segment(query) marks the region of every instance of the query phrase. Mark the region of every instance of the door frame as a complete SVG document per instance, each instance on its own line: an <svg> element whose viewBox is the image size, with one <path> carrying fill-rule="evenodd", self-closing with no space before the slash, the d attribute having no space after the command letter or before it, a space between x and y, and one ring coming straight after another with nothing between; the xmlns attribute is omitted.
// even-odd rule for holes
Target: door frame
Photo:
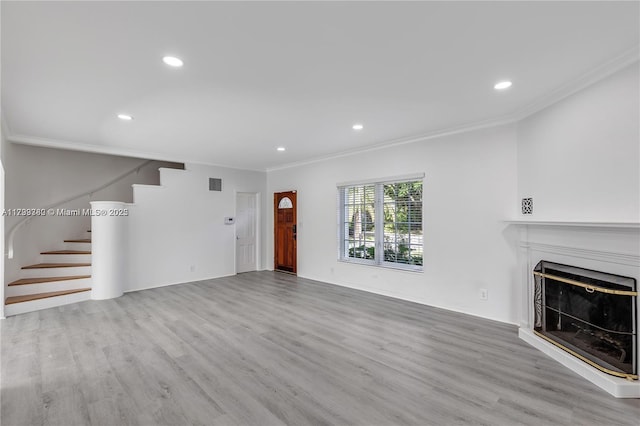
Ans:
<svg viewBox="0 0 640 426"><path fill-rule="evenodd" d="M5 218L3 215L0 219L0 233L3 237L0 241L0 253L4 254L0 262L0 275L3 281L2 286L0 286L0 297L3 302L0 306L0 319L5 319L4 311L5 307L4 300L5 286L4 282L5 272L5 261L6 257L4 256L5 250L4 243L5 245L4 236ZM4 212L5 202L5 173L3 163L4 159L0 154L0 207ZM2 133L1 129L0 133Z"/></svg>
<svg viewBox="0 0 640 426"><path fill-rule="evenodd" d="M297 261L298 257L297 248L298 221L298 191L294 189L289 190L279 191L273 193L273 227L273 270L286 273L297 275ZM295 222L296 230L294 260L293 271L288 271L277 268L277 228L277 213L278 209L277 194L294 193L296 199L294 208L295 214Z"/></svg>
<svg viewBox="0 0 640 426"><path fill-rule="evenodd" d="M235 218L237 218L238 208L238 195L241 194L254 196L256 204L255 225L255 236L256 240L255 249L255 271L261 270L261 237L260 239L261 231L261 193L257 192L251 192L235 191L234 197L235 203L234 210ZM234 273L237 274L238 267L237 266L237 229L237 225L234 225Z"/></svg>

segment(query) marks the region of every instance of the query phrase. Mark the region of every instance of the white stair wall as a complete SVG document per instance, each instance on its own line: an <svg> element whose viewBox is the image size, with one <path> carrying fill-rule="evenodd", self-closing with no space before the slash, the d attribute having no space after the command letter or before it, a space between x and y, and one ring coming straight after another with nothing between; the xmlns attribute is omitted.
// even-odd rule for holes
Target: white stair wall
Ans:
<svg viewBox="0 0 640 426"><path fill-rule="evenodd" d="M91 293L89 290L84 292L74 293L72 294L41 299L30 301L5 305L5 316L9 316L55 307L83 301L90 300Z"/></svg>
<svg viewBox="0 0 640 426"><path fill-rule="evenodd" d="M191 172L189 170L185 170L169 168L159 168L160 178L160 186L172 185L172 183L179 183L185 173L187 174ZM134 200L135 203L135 197Z"/></svg>
<svg viewBox="0 0 640 426"><path fill-rule="evenodd" d="M90 251L91 249L91 244L90 242L86 243L78 243L64 242L61 246L60 250L71 250L86 251Z"/></svg>
<svg viewBox="0 0 640 426"><path fill-rule="evenodd" d="M73 276L80 275L91 275L92 270L91 266L79 266L77 267L67 267L45 268L26 269L22 269L21 278L28 278L51 277Z"/></svg>
<svg viewBox="0 0 640 426"><path fill-rule="evenodd" d="M235 225L225 225L225 217L235 217L237 192L260 193L262 200L266 200L266 173L207 166L187 164L187 170L160 169L160 186L134 185L134 201L129 207L127 238L129 242L127 256L128 286L124 291L130 291L231 275L235 274ZM222 178L222 191L209 191L209 178ZM266 222L266 213L261 219Z"/></svg>
<svg viewBox="0 0 640 426"><path fill-rule="evenodd" d="M92 259L92 254L41 254L41 263L91 263Z"/></svg>
<svg viewBox="0 0 640 426"><path fill-rule="evenodd" d="M84 288L91 288L92 284L91 278L82 278L84 279L79 279L44 282L46 283L28 284L16 285L8 286L5 292L5 297L10 297L59 291Z"/></svg>
<svg viewBox="0 0 640 426"><path fill-rule="evenodd" d="M13 280L5 286L4 299L22 296L39 295L46 293L85 289L92 288L91 265L81 267L68 267L19 269L19 280ZM12 303L4 305L5 309L5 315L12 315L74 303L83 300L88 300L92 294L89 290L83 292ZM37 263L54 264L92 264L91 243L61 243L46 252L54 252L64 250L85 251L89 253L62 254L54 253L40 254ZM32 279L35 278L47 280L42 282L13 284L15 282L24 279ZM89 240L91 236L91 231L87 231L73 236L76 238ZM55 277L62 277L57 281ZM86 229L85 224L81 226ZM74 277L72 280L67 277ZM70 247L60 247L65 245Z"/></svg>
<svg viewBox="0 0 640 426"><path fill-rule="evenodd" d="M163 193L163 190L167 187L156 185L149 185L135 184L132 185L133 189L133 193L134 205L137 202L144 202L147 197L153 197Z"/></svg>

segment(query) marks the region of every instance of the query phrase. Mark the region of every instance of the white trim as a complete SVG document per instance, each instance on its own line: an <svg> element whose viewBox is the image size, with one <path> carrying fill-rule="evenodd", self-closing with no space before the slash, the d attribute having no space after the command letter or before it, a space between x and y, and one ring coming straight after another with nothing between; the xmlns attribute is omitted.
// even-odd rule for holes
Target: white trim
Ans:
<svg viewBox="0 0 640 426"><path fill-rule="evenodd" d="M362 185L373 184L396 183L400 183L410 181L424 180L426 174L424 173L408 174L404 175L394 176L372 179L360 180L344 182L337 183L336 186L339 188L350 186Z"/></svg>
<svg viewBox="0 0 640 426"><path fill-rule="evenodd" d="M5 218L3 215L0 219L0 235L2 235L2 239L0 241L0 253L2 253L2 258L0 258L0 276L1 280L0 295L0 300L2 303L0 306L0 318L5 318L5 294L9 291L5 281ZM5 159L0 156L0 210L4 211L5 203L5 178L4 163ZM0 129L0 138L2 138L2 129Z"/></svg>
<svg viewBox="0 0 640 426"><path fill-rule="evenodd" d="M379 266L377 267L381 266L377 264L375 260L371 259L359 258L348 258L340 257L336 260L339 262L351 264L355 264L363 266Z"/></svg>
<svg viewBox="0 0 640 426"><path fill-rule="evenodd" d="M489 120L437 130L426 134L386 141L364 147L355 148L324 156L317 157L306 160L284 164L284 165L266 168L265 172L270 172L312 164L325 161L388 148L409 144L422 142L443 137L466 133L487 128L491 128L513 123L517 121L516 119L508 118Z"/></svg>
<svg viewBox="0 0 640 426"><path fill-rule="evenodd" d="M256 199L256 254L255 252L256 260L256 271L262 270L263 260L261 244L263 243L260 236L262 231L262 223L263 219L262 217L263 211L261 203L262 203L262 197L260 192L254 192Z"/></svg>
<svg viewBox="0 0 640 426"><path fill-rule="evenodd" d="M91 291L82 291L84 292L79 292L52 297L10 304L5 306L5 314L7 317L30 312L57 307L91 300Z"/></svg>
<svg viewBox="0 0 640 426"><path fill-rule="evenodd" d="M129 289L124 291L124 294L135 292L142 291L171 286L180 285L195 284L201 282L207 281L220 278L232 277L237 274L233 273L232 274L228 274L216 276L213 276L205 278L200 278L190 281L182 281L162 284L154 285L146 287L141 288Z"/></svg>
<svg viewBox="0 0 640 426"><path fill-rule="evenodd" d="M540 243L526 242L519 245L520 247L543 253L549 253L562 255L566 255L578 258L586 259L636 267L640 267L640 256L630 254L579 248Z"/></svg>
<svg viewBox="0 0 640 426"><path fill-rule="evenodd" d="M640 398L640 383L622 378L612 376L598 370L554 345L535 335L532 330L521 327L518 332L519 338L589 381L595 384L612 395L617 398Z"/></svg>
<svg viewBox="0 0 640 426"><path fill-rule="evenodd" d="M507 221L519 225L520 234L517 247L519 271L519 284L517 289L520 293L519 320L520 324L519 337L531 345L617 398L640 398L640 382L617 378L600 371L563 350L533 334L533 276L531 272L536 262L542 259L579 266L589 268L638 279L640 271L640 251L626 244L621 244L637 237L638 227L636 223L604 222L565 222ZM631 252L622 252L626 246ZM640 317L637 317L638 324L640 328Z"/></svg>
<svg viewBox="0 0 640 426"><path fill-rule="evenodd" d="M431 132L406 138L391 140L361 148L357 148L328 155L268 168L265 169L268 172L307 165L324 161L401 145L422 142L437 138L466 133L487 128L515 123L546 108L579 91L602 80L620 70L640 60L640 45L636 45L616 57L585 73L570 82L558 87L549 94L544 96L524 107L504 116L478 122L462 124L443 129L438 129Z"/></svg>
<svg viewBox="0 0 640 426"><path fill-rule="evenodd" d="M7 133L6 138L8 141L18 144L85 152L110 155L170 162L187 163L218 167L230 169L260 172L264 172L264 169L254 169L225 165L204 161L201 159L192 159L188 157L175 158L165 154L111 146L79 143L25 135Z"/></svg>
<svg viewBox="0 0 640 426"><path fill-rule="evenodd" d="M167 187L163 185L143 184L131 184L131 187L135 188L139 188L146 189L144 188L153 189L164 189ZM135 204L135 203L136 202L132 203Z"/></svg>
<svg viewBox="0 0 640 426"><path fill-rule="evenodd" d="M616 57L602 64L567 83L560 86L526 106L504 116L476 122L462 124L442 129L437 129L427 133L404 138L388 140L364 147L356 148L332 154L284 164L279 166L256 169L236 167L187 158L175 159L164 154L91 144L84 144L10 133L7 123L5 124L7 140L14 143L105 154L153 159L161 161L184 162L242 170L265 172L269 172L307 165L324 161L406 144L416 143L447 136L455 135L517 122L544 109L553 104L595 83L636 62L640 59L640 45L635 45Z"/></svg>
<svg viewBox="0 0 640 426"><path fill-rule="evenodd" d="M388 261L384 260L384 215L380 213L383 212L384 186L388 184L395 184L405 182L424 182L424 172L421 177L415 177L419 175L407 175L382 178L371 181L365 181L361 183L341 184L337 188L337 205L338 255L337 260L341 262L414 272L423 272L424 268L424 251L423 253L423 264L419 265ZM359 187L374 186L374 207L375 211L374 232L374 251L379 254L372 259L346 256L347 248L345 243L355 241L346 237L347 228L345 196L346 192L349 188ZM424 214L420 223L424 224ZM424 242L420 246L424 249ZM424 201L422 198L421 202L424 206ZM363 246L367 252L366 244ZM382 256L378 255L383 252Z"/></svg>
<svg viewBox="0 0 640 426"><path fill-rule="evenodd" d="M584 89L636 62L640 59L640 44L637 44L616 57L604 63L555 89L550 93L509 115L519 121L544 109L579 91Z"/></svg>
<svg viewBox="0 0 640 426"><path fill-rule="evenodd" d="M298 275L298 278L301 278L316 281L326 284L347 288L377 295L419 304L435 308L458 313L478 318L482 320L488 320L511 325L518 328L518 323L506 321L505 320L490 316L480 316L480 315L442 305L430 303L415 297L411 297L388 290L390 289L372 288L365 287L360 284L346 281L330 281L325 278L320 278L307 275ZM400 272L412 272L410 271L400 270Z"/></svg>
<svg viewBox="0 0 640 426"><path fill-rule="evenodd" d="M262 259L260 245L261 244L260 237L262 217L260 217L261 211L260 207L261 199L259 192L247 192L234 190L234 198L235 202L234 211L234 216L237 220L238 214L238 195L241 194L253 196L255 201L255 219L255 252L254 271L258 271L260 270L262 263ZM238 273L237 256L237 238L234 239L234 271L236 275ZM237 221L234 225L235 237L237 236ZM252 271L246 271L249 272L254 272Z"/></svg>
<svg viewBox="0 0 640 426"><path fill-rule="evenodd" d="M547 221L525 220L520 220L516 219L514 220L505 220L504 222L508 224L519 225L546 226L578 227L608 228L640 229L640 222L593 222L571 221Z"/></svg>
<svg viewBox="0 0 640 426"><path fill-rule="evenodd" d="M391 269L400 270L405 272L418 273L424 273L423 266L407 264L383 261L379 264L374 261L375 260L356 258L338 258L337 261L347 264L356 264L362 266L372 266L381 268L386 269Z"/></svg>

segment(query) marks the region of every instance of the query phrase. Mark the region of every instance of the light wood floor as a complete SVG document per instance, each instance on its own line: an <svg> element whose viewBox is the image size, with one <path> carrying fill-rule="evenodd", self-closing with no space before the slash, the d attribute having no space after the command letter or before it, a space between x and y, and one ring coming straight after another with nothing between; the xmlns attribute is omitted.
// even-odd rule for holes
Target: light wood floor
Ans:
<svg viewBox="0 0 640 426"><path fill-rule="evenodd" d="M87 302L12 317L2 321L1 400L1 425L275 425L441 425L464 424L512 425L638 425L640 421L640 400L617 400L517 339L516 327L274 272L259 272L126 294L116 300Z"/></svg>

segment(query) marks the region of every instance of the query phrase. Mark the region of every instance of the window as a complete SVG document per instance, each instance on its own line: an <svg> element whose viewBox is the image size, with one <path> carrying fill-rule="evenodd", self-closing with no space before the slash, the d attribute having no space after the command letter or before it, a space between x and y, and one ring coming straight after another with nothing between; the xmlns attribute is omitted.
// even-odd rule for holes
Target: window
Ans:
<svg viewBox="0 0 640 426"><path fill-rule="evenodd" d="M289 209L293 208L292 200L287 197L285 197L281 199L278 205L278 209Z"/></svg>
<svg viewBox="0 0 640 426"><path fill-rule="evenodd" d="M406 180L399 179L382 182L338 186L339 202L340 259L345 261L422 271L423 261L422 191L423 187L422 178L414 178Z"/></svg>

